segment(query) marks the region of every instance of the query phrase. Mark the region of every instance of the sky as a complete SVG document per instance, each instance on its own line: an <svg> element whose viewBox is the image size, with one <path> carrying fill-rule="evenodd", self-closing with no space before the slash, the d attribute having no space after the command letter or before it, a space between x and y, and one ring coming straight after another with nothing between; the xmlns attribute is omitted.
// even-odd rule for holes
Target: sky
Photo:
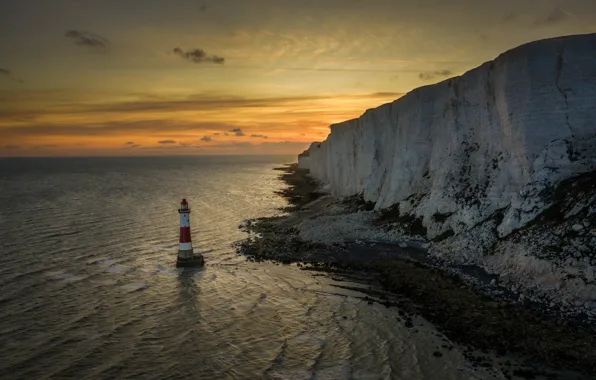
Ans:
<svg viewBox="0 0 596 380"><path fill-rule="evenodd" d="M95 155L298 154L313 141L323 141L329 133L329 125L360 116L366 110L396 99L415 88L457 76L523 43L550 37L596 32L596 1L592 0L273 0L0 0L0 156L84 156Z"/></svg>

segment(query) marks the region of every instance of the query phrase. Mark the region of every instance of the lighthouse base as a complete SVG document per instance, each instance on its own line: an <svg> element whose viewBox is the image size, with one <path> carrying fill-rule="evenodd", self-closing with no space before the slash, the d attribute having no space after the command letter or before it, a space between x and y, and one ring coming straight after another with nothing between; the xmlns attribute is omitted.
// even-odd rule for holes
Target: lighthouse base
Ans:
<svg viewBox="0 0 596 380"><path fill-rule="evenodd" d="M196 253L192 250L179 250L178 253L176 265L178 267L196 267L204 265L204 259L201 253Z"/></svg>

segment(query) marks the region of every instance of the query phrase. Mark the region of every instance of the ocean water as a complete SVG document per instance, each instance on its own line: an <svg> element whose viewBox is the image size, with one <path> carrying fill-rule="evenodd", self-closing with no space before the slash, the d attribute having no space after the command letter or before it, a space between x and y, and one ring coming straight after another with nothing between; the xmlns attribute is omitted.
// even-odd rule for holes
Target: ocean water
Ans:
<svg viewBox="0 0 596 380"><path fill-rule="evenodd" d="M277 214L286 202L272 192L284 186L272 169L295 158L291 157L170 157L162 158L94 158L0 159L0 365L0 379L429 379L456 379L493 378L493 373L471 368L458 349L442 351L441 359L432 355L445 343L427 322L415 319L416 328L411 330L398 321L398 310L366 301L362 293L336 286L345 285L316 272L302 271L297 266L250 262L237 255L232 244L247 236L237 228L244 219ZM178 204L183 197L189 200L194 248L204 252L206 266L199 270L175 268L179 227Z"/></svg>

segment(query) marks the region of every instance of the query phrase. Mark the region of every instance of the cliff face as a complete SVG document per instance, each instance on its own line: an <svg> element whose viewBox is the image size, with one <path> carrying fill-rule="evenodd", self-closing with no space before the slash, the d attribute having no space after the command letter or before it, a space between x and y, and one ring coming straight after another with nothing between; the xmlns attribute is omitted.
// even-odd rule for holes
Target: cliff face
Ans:
<svg viewBox="0 0 596 380"><path fill-rule="evenodd" d="M562 181L596 169L596 34L557 38L530 43L502 54L494 60L455 78L437 84L416 89L396 101L365 112L360 118L333 125L326 141L312 145L309 150L311 175L328 185L332 192L340 196L362 194L365 200L376 202L376 209L382 209L398 204L400 213L420 218L427 231L427 237L431 239L447 232L458 235L499 214L495 228L500 239L524 227L556 202L553 191Z"/></svg>
<svg viewBox="0 0 596 380"><path fill-rule="evenodd" d="M305 150L305 151L298 155L298 167L301 169L310 169L310 158L309 153L310 155L309 149ZM314 142L311 146L315 144Z"/></svg>

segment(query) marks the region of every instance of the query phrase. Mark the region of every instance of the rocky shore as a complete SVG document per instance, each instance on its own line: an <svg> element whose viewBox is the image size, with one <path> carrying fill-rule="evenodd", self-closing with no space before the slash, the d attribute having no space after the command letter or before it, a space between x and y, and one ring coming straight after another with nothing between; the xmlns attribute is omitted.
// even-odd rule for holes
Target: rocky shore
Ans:
<svg viewBox="0 0 596 380"><path fill-rule="evenodd" d="M238 245L238 252L254 261L271 260L287 264L296 263L304 270L316 270L341 274L365 273L370 280L380 282L390 294L370 294L370 299L398 309L402 322L413 329L412 316L419 315L433 324L454 342L469 346L468 358L478 366L490 365L483 357L471 353L476 350L502 358L501 364L507 368L508 355L524 358L525 367L507 369L503 372L507 378L535 378L540 375L555 378L553 374L544 373L540 368L575 372L596 377L596 328L588 316L563 314L546 305L525 299L501 284L501 279L472 266L450 265L427 253L424 238L415 239L421 227L415 219L400 216L395 210L373 211L373 205L355 197L340 200L324 193L317 182L308 176L308 170L299 169L295 164L279 169L288 188L278 193L288 199L290 205L286 216L249 220L240 227L249 232L249 238Z"/></svg>

